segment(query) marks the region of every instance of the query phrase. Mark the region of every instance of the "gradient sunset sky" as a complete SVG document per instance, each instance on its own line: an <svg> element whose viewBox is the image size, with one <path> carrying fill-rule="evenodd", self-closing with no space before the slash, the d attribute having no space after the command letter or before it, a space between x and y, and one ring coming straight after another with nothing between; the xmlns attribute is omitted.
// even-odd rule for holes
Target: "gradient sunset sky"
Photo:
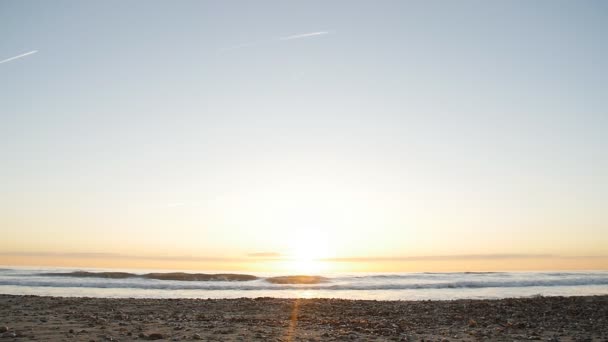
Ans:
<svg viewBox="0 0 608 342"><path fill-rule="evenodd" d="M327 260L325 270L399 271L509 269L608 269L608 3L604 1L39 1L4 1L0 3L0 265L33 265L174 268L217 270L316 270L312 260Z"/></svg>

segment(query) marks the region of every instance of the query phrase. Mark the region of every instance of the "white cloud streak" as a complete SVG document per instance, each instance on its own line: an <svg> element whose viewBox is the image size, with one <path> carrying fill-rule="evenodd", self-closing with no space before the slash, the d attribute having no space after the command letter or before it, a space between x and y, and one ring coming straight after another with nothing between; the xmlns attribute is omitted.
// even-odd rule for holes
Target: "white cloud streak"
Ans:
<svg viewBox="0 0 608 342"><path fill-rule="evenodd" d="M296 39L305 38L316 36L325 35L331 33L328 31L320 31L316 32L313 32L301 34L293 35L284 37L277 39L283 41Z"/></svg>
<svg viewBox="0 0 608 342"><path fill-rule="evenodd" d="M17 56L11 57L7 59L0 61L0 64L4 63L18 59L34 54L38 52L38 50L34 50Z"/></svg>
<svg viewBox="0 0 608 342"><path fill-rule="evenodd" d="M332 32L330 31L319 31L315 32L312 32L299 34L277 38L270 40L261 41L245 43L224 48L218 50L219 53L228 51L257 46L264 44L267 44L279 41L286 41L298 39L307 38L329 34Z"/></svg>

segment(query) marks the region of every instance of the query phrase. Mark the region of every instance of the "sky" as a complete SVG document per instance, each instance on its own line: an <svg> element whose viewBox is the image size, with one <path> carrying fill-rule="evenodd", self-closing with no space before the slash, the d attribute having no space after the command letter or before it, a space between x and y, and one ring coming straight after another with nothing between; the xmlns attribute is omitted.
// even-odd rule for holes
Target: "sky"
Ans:
<svg viewBox="0 0 608 342"><path fill-rule="evenodd" d="M608 269L608 3L601 1L235 1L4 1L0 8L0 265L22 265L124 267L310 272L347 270L374 271L580 269Z"/></svg>

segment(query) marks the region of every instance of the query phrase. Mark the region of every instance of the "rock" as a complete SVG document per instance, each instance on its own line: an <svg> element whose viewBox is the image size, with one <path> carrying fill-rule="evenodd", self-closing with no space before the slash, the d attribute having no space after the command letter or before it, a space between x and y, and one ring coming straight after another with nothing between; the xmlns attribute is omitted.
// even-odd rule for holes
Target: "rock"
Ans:
<svg viewBox="0 0 608 342"><path fill-rule="evenodd" d="M0 326L0 333L3 333L8 331L9 330L7 326Z"/></svg>
<svg viewBox="0 0 608 342"><path fill-rule="evenodd" d="M148 335L148 339L151 340L155 340L164 339L164 335L160 333L152 333Z"/></svg>
<svg viewBox="0 0 608 342"><path fill-rule="evenodd" d="M73 329L69 329L69 333L72 334L74 334L74 330Z"/></svg>
<svg viewBox="0 0 608 342"><path fill-rule="evenodd" d="M468 324L469 327L473 327L477 326L477 322L474 320L473 319L469 319Z"/></svg>
<svg viewBox="0 0 608 342"><path fill-rule="evenodd" d="M192 339L197 340L201 340L202 338L200 334L196 333L194 335L193 333Z"/></svg>

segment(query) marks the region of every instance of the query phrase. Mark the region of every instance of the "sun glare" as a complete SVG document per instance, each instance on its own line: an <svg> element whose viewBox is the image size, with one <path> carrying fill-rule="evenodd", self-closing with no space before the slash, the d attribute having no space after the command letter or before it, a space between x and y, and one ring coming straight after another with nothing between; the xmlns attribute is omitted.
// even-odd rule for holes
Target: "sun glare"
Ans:
<svg viewBox="0 0 608 342"><path fill-rule="evenodd" d="M327 270L327 263L322 259L329 257L331 253L327 237L318 230L311 230L295 235L292 240L289 255L288 267L289 271L301 274L316 274Z"/></svg>

